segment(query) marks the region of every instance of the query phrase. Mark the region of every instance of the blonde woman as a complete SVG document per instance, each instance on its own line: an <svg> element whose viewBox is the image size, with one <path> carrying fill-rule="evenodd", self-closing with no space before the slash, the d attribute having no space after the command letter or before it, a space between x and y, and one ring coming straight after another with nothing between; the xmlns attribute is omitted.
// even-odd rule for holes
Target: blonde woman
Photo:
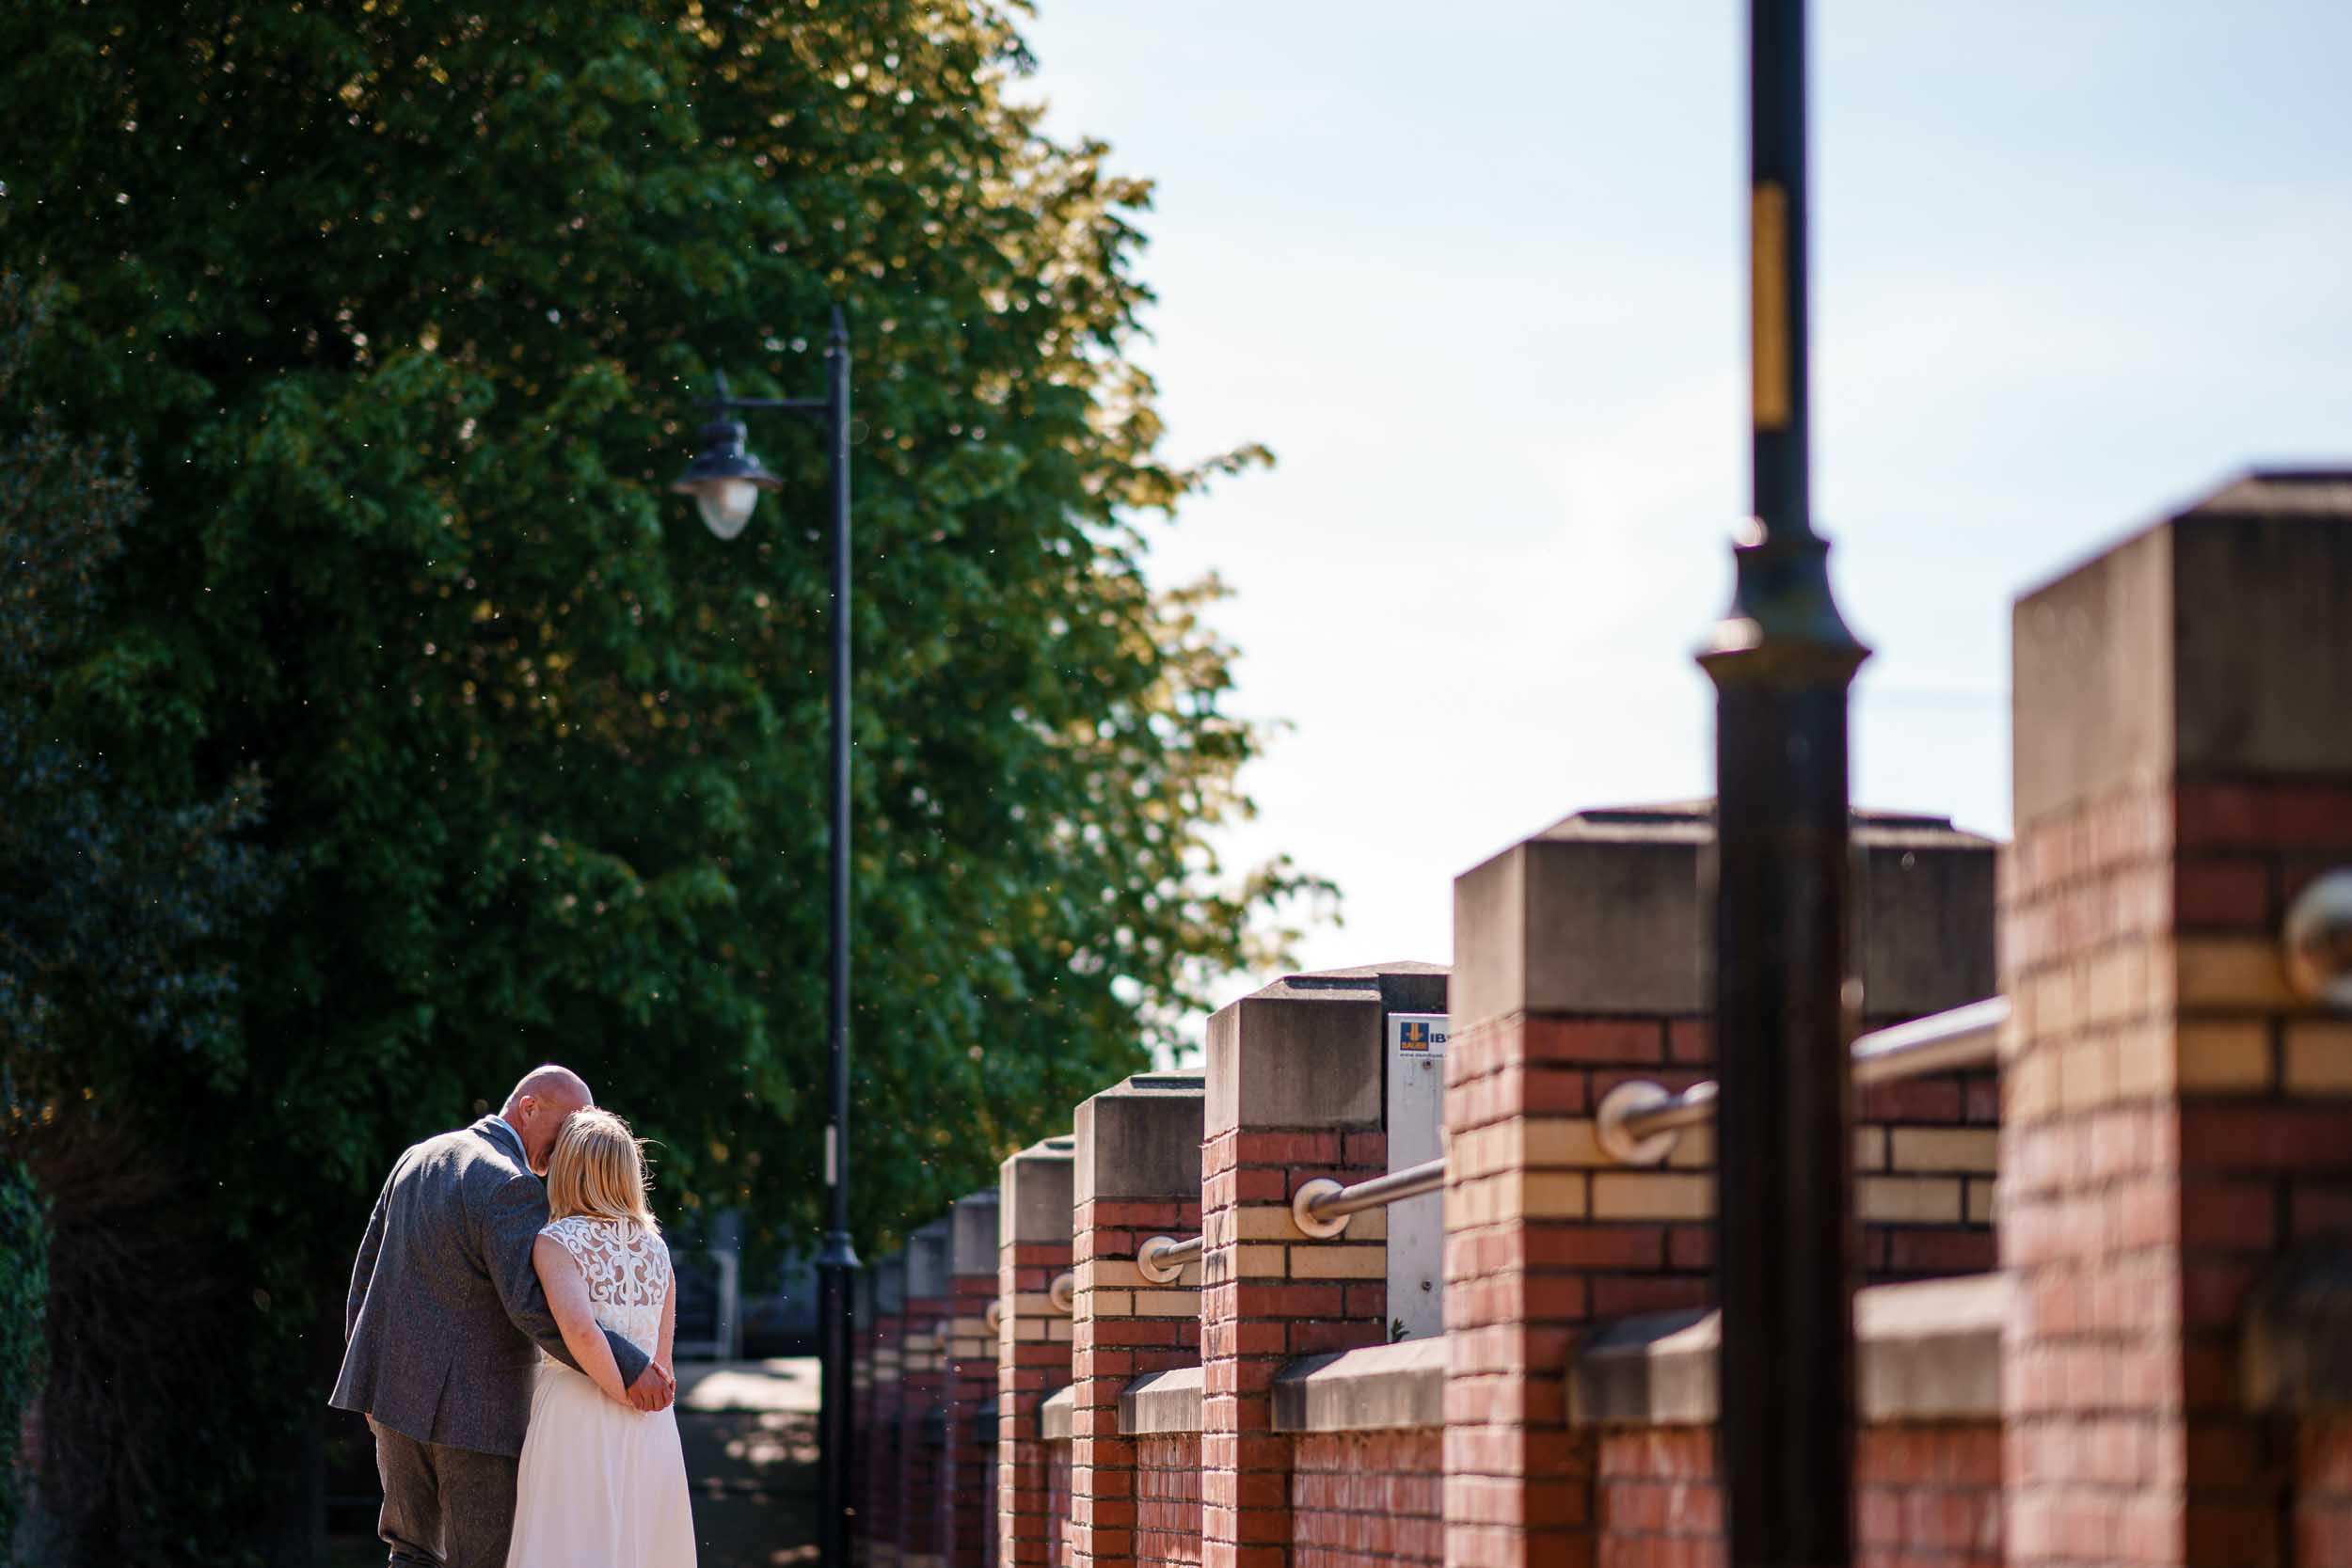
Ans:
<svg viewBox="0 0 2352 1568"><path fill-rule="evenodd" d="M542 1355L519 1463L516 1510L507 1568L693 1568L696 1557L679 1433L673 1410L644 1414L629 1402L606 1329L650 1354L657 1366L671 1367L675 1307L668 1253L648 1209L642 1148L623 1119L607 1111L587 1108L572 1116L556 1140L546 1170L549 1221L533 1243L533 1263L566 1347L579 1361L579 1370Z"/></svg>

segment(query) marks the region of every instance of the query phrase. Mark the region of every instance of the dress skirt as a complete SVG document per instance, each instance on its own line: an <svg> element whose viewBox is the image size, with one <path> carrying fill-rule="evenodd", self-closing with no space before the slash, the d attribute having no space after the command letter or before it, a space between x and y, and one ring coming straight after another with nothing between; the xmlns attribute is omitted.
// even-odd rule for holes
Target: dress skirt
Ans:
<svg viewBox="0 0 2352 1568"><path fill-rule="evenodd" d="M648 1415L606 1398L587 1376L559 1363L543 1359L537 1370L530 1421L519 1463L516 1510L507 1568L695 1568L696 1553L680 1437L674 1408Z"/></svg>

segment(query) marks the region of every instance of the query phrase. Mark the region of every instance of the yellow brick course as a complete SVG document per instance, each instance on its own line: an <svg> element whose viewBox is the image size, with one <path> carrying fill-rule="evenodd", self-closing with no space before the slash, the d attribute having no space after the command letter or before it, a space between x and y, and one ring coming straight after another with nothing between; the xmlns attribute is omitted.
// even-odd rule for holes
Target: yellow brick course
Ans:
<svg viewBox="0 0 2352 1568"><path fill-rule="evenodd" d="M1716 1161L1716 1142L1714 1129L1708 1124L1683 1130L1666 1163L1669 1167L1678 1169L1711 1169Z"/></svg>
<svg viewBox="0 0 2352 1568"><path fill-rule="evenodd" d="M2280 1008L2296 1006L2296 999L2286 982L2277 942L2270 938L2185 937L2177 942L2176 967L2179 1005L2184 1007Z"/></svg>
<svg viewBox="0 0 2352 1568"><path fill-rule="evenodd" d="M2170 1096L2180 1082L2180 1057L2173 1025L2169 1016L2142 1021L2120 1030L2116 1043L2116 1090L2119 1100L2135 1101Z"/></svg>
<svg viewBox="0 0 2352 1568"><path fill-rule="evenodd" d="M1713 1213L1713 1180L1702 1176L1658 1173L1604 1173L1593 1178L1592 1211L1594 1218L1706 1218Z"/></svg>
<svg viewBox="0 0 2352 1568"><path fill-rule="evenodd" d="M2313 1020L2290 1022L2285 1042L2285 1071L2288 1086L2300 1094L2352 1094L2352 1023Z"/></svg>
<svg viewBox="0 0 2352 1568"><path fill-rule="evenodd" d="M2177 1076L2180 1086L2202 1090L2258 1090L2269 1087L2273 1075L2268 1029L2263 1023L2248 1021L2183 1020L2177 1026Z"/></svg>
<svg viewBox="0 0 2352 1568"><path fill-rule="evenodd" d="M1135 1292L1130 1290L1080 1289L1073 1302L1073 1316L1082 1315L1092 1318L1110 1318L1132 1316L1135 1310Z"/></svg>
<svg viewBox="0 0 2352 1568"><path fill-rule="evenodd" d="M1089 1259L1077 1264L1074 1272L1077 1289L1134 1289L1150 1283L1132 1259Z"/></svg>
<svg viewBox="0 0 2352 1568"><path fill-rule="evenodd" d="M1997 1165L1997 1132L1991 1129L1936 1129L1901 1127L1892 1131L1892 1153L1894 1169L1906 1171L1926 1170L1993 1171Z"/></svg>
<svg viewBox="0 0 2352 1568"><path fill-rule="evenodd" d="M1858 1185L1857 1207L1862 1220L1882 1223L1918 1223L1959 1222L1963 1216L1963 1180L1957 1179L1907 1177L1874 1177L1862 1179Z"/></svg>
<svg viewBox="0 0 2352 1568"><path fill-rule="evenodd" d="M1449 1230L1522 1218L1580 1218L1587 1212L1586 1176L1580 1172L1526 1172L1514 1169L1468 1180L1457 1180L1446 1189L1446 1223Z"/></svg>
<svg viewBox="0 0 2352 1568"><path fill-rule="evenodd" d="M1331 1243L1306 1243L1291 1249L1290 1276L1295 1279L1362 1279L1386 1277L1386 1248L1381 1246L1348 1246Z"/></svg>
<svg viewBox="0 0 2352 1568"><path fill-rule="evenodd" d="M1227 1259L1228 1278L1280 1278L1286 1275L1287 1246L1274 1244L1246 1243L1228 1248L1221 1256Z"/></svg>

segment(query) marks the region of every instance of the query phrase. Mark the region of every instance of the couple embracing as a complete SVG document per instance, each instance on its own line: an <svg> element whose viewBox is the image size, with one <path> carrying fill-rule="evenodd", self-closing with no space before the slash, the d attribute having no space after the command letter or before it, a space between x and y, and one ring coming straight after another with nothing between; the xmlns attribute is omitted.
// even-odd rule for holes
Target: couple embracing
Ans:
<svg viewBox="0 0 2352 1568"><path fill-rule="evenodd" d="M331 1403L368 1417L384 1491L380 1528L393 1568L694 1568L695 1552L671 1371L675 1307L669 1256L648 1210L642 1148L619 1117L595 1108L587 1085L568 1069L548 1065L526 1075L497 1115L415 1145L399 1158L376 1203L355 1268L345 1315L347 1352Z"/></svg>

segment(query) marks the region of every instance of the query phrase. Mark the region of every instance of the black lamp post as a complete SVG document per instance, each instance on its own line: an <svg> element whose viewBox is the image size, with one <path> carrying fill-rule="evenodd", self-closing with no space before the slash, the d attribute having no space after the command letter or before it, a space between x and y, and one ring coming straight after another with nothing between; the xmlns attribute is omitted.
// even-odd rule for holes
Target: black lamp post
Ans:
<svg viewBox="0 0 2352 1568"><path fill-rule="evenodd" d="M1717 1194L1721 1332L1720 1451L1731 1568L1844 1565L1851 1559L1853 1233L1849 1052L1856 1004L1848 991L1849 916L1848 690L1866 652L1844 624L1830 593L1824 542L1809 525L1804 10L1803 0L1750 0L1753 518L1738 545L1735 601L1699 658L1719 689L1714 1004L1719 1069Z"/></svg>
<svg viewBox="0 0 2352 1568"><path fill-rule="evenodd" d="M716 377L715 396L702 404L713 416L701 431L701 451L672 488L694 496L705 522L720 539L733 539L746 525L761 492L783 486L745 447L745 426L731 416L739 409L775 409L821 418L826 421L831 475L831 518L830 875L828 1054L828 1119L823 1148L830 1219L819 1253L821 1499L820 1560L828 1568L848 1568L850 1429L850 1289L858 1262L850 1235L847 1187L847 1137L849 1101L850 584L850 351L843 313L834 307L828 353L828 395L819 399L745 399L730 396L723 372Z"/></svg>

